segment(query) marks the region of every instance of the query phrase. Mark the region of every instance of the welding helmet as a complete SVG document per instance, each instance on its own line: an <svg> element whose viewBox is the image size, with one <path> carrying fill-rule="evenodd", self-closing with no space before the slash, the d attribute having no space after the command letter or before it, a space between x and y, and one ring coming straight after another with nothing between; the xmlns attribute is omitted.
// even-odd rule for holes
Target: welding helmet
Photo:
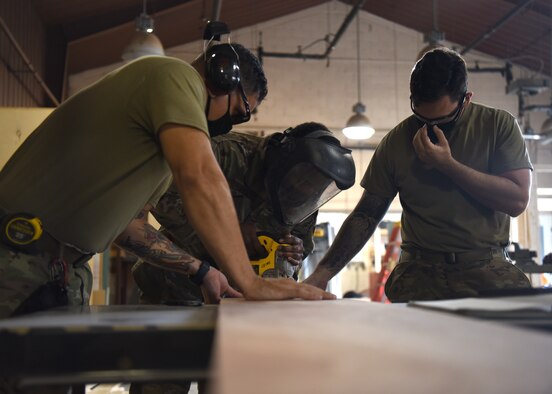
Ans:
<svg viewBox="0 0 552 394"><path fill-rule="evenodd" d="M292 226L299 223L316 211L324 204L340 192L349 188L355 183L355 168L350 149L343 148L338 139L321 124L313 123L306 123L310 126L317 125L313 130L303 130L299 131L300 127L271 135L267 147L265 159L266 168L265 185L270 203L277 219L284 224Z"/></svg>

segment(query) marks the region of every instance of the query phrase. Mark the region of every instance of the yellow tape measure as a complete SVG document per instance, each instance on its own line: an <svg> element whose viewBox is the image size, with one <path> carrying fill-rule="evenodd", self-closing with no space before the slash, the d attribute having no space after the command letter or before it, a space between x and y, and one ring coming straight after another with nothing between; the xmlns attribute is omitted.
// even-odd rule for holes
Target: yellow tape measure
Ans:
<svg viewBox="0 0 552 394"><path fill-rule="evenodd" d="M5 241L14 246L27 246L40 238L43 232L41 220L32 215L23 213L8 215L2 222L2 234Z"/></svg>

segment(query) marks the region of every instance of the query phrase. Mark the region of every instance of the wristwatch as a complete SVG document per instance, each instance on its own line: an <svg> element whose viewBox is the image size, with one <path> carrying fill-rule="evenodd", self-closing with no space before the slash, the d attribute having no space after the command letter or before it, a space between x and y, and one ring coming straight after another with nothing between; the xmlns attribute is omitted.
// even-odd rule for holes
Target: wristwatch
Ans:
<svg viewBox="0 0 552 394"><path fill-rule="evenodd" d="M189 276L190 280L195 284L199 286L201 286L206 275L210 269L210 264L206 261L203 260L201 263L199 268L195 274Z"/></svg>

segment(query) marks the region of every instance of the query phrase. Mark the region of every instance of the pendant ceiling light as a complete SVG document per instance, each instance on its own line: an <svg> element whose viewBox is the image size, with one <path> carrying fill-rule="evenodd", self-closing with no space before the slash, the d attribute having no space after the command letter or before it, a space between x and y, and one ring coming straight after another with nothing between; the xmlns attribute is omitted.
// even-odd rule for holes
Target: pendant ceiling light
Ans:
<svg viewBox="0 0 552 394"><path fill-rule="evenodd" d="M363 115L366 109L365 105L361 101L361 85L360 50L360 36L359 17L360 10L359 10L356 17L356 31L357 35L356 39L357 49L357 82L358 102L353 107L354 114L349 118L343 131L345 136L350 139L367 139L373 136L376 130L371 125L370 121L367 116Z"/></svg>
<svg viewBox="0 0 552 394"><path fill-rule="evenodd" d="M417 56L416 60L421 59L425 53L433 49L442 47L446 46L441 43L445 40L445 36L444 32L439 31L438 26L438 0L433 0L432 7L432 17L433 19L432 24L432 28L431 32L424 34L424 42L428 44L420 50Z"/></svg>
<svg viewBox="0 0 552 394"><path fill-rule="evenodd" d="M136 30L130 42L123 52L122 57L123 60L128 61L144 56L153 55L163 56L165 53L161 42L157 36L153 33L154 29L154 20L146 12L146 0L143 0L143 9L141 14L135 19Z"/></svg>

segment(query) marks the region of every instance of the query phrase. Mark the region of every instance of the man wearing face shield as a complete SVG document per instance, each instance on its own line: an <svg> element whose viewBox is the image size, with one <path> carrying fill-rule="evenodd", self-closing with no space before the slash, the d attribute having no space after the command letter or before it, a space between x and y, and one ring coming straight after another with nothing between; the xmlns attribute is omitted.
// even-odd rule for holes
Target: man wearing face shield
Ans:
<svg viewBox="0 0 552 394"><path fill-rule="evenodd" d="M268 145L266 154L267 170L265 180L268 197L277 218L283 223L289 224L299 222L317 209L341 191L350 187L352 178L354 183L354 165L343 157L343 149L335 138L324 129L316 130L307 134L298 128L294 130L288 130L280 135L274 136Z"/></svg>
<svg viewBox="0 0 552 394"><path fill-rule="evenodd" d="M472 102L473 93L468 91L466 64L459 54L445 48L438 48L426 53L414 66L410 81L412 115L389 132L378 146L361 183L365 190L360 200L341 228L334 242L311 276L304 281L322 288L355 256L371 236L398 192L403 210L401 222L402 250L399 262L386 282L385 291L389 301L400 302L477 296L502 289L513 289L531 287L527 277L513 265L505 250L509 242L509 219L522 213L528 204L532 167L520 129L514 117L507 112Z"/></svg>
<svg viewBox="0 0 552 394"><path fill-rule="evenodd" d="M267 237L281 244L276 252L282 267L262 273L263 277L295 277L302 261L314 248L312 237L319 207L341 191L350 188L354 183L355 167L349 150L341 147L339 142L325 126L318 123L305 123L281 133L276 133L264 138L235 132L213 138L212 143L214 153L229 184L250 260L265 258L267 251L260 243L260 239ZM141 291L141 300L145 303L178 303L202 298L199 289L184 276L139 261L133 268L133 276ZM162 198L152 213L162 227L162 232L183 250L201 260L206 260L216 268L216 262L208 252L192 227L182 208L182 202L173 186Z"/></svg>

